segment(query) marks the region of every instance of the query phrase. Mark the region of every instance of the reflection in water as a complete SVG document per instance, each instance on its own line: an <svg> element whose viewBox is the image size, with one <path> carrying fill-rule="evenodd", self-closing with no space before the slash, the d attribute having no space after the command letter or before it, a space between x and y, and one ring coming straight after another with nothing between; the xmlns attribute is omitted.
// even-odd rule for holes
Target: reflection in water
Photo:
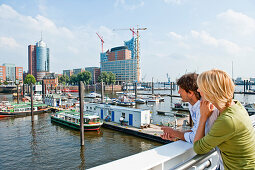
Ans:
<svg viewBox="0 0 255 170"><path fill-rule="evenodd" d="M35 127L34 123L35 124L33 120L31 123L31 134L32 136L30 144L32 152L32 162L35 163L36 161L37 149L36 134Z"/></svg>
<svg viewBox="0 0 255 170"><path fill-rule="evenodd" d="M85 169L85 155L84 157L85 146L81 146L80 149L80 158L81 162L79 168L80 169Z"/></svg>

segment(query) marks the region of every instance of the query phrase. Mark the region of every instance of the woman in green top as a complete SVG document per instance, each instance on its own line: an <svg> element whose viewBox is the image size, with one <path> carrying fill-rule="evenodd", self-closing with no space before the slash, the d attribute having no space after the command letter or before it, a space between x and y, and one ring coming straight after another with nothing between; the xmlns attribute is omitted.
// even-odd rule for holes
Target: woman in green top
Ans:
<svg viewBox="0 0 255 170"><path fill-rule="evenodd" d="M230 77L226 72L219 70L210 70L203 73L199 75L197 82L200 93L203 99L201 103L200 110L201 115L199 124L194 141L194 151L198 154L204 154L208 152L217 146L220 150L223 161L224 167L226 169L255 169L255 130L252 126L251 121L247 112L241 104L237 101L232 100L234 92L234 86L233 82ZM207 135L204 134L206 121L211 114L214 106L219 110L220 114L211 129Z"/></svg>

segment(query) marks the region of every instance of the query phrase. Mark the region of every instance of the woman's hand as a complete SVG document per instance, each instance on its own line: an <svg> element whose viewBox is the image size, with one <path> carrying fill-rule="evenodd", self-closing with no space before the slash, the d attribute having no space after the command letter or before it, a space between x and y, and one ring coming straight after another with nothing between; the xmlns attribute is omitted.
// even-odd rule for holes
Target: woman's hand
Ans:
<svg viewBox="0 0 255 170"><path fill-rule="evenodd" d="M200 120L205 121L210 117L213 112L214 108L213 104L208 101L206 101L202 100L200 104L200 113L201 115Z"/></svg>

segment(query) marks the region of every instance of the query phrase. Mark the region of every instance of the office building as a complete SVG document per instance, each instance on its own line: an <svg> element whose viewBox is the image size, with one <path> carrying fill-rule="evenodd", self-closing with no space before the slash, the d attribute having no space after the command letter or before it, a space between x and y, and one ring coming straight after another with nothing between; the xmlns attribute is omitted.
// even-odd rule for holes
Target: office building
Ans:
<svg viewBox="0 0 255 170"><path fill-rule="evenodd" d="M28 48L28 73L33 75L36 79L37 81L41 81L46 74L49 73L50 69L50 60L49 56L50 56L49 52L49 48L47 48L47 44L44 41L40 40L40 41L35 44L37 45L29 45Z"/></svg>
<svg viewBox="0 0 255 170"><path fill-rule="evenodd" d="M98 67L86 67L85 70L90 72L92 77L91 80L90 84L96 84L98 82L98 78L100 74L100 68Z"/></svg>
<svg viewBox="0 0 255 170"><path fill-rule="evenodd" d="M80 68L78 69L73 69L73 73L74 75L78 75L80 73L84 72L84 69Z"/></svg>
<svg viewBox="0 0 255 170"><path fill-rule="evenodd" d="M125 46L121 46L113 48L104 53L101 53L100 59L101 71L101 72L105 71L114 73L116 76L116 82L120 84L120 83L127 82L139 82L140 80L140 76L139 57L136 56L140 53L137 53L137 46L136 39L132 38L130 41L124 42Z"/></svg>
<svg viewBox="0 0 255 170"><path fill-rule="evenodd" d="M33 75L36 79L37 77L36 62L36 45L29 45L28 48L28 74L29 74Z"/></svg>
<svg viewBox="0 0 255 170"><path fill-rule="evenodd" d="M71 70L63 70L63 75L67 75L69 78L73 75L73 71Z"/></svg>

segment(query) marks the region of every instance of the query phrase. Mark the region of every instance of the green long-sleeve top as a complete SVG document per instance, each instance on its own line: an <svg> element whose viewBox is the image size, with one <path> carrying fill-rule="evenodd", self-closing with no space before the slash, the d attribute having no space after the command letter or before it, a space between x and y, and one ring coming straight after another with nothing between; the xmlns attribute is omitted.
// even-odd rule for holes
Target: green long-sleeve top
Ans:
<svg viewBox="0 0 255 170"><path fill-rule="evenodd" d="M208 152L217 146L220 150L223 161L224 167L226 169L255 169L255 132L248 114L244 107L237 101L235 101L235 104L223 111L220 115L216 120L209 133L199 140L195 142L193 147L195 152L198 154L204 154Z"/></svg>

